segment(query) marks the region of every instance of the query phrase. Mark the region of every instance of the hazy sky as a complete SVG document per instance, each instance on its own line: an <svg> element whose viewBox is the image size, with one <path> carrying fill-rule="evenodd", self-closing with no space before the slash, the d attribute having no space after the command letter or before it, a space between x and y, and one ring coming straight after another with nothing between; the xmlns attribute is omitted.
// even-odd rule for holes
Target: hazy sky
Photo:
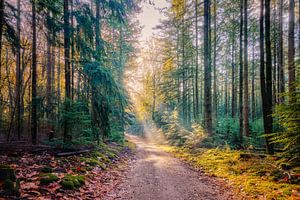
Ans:
<svg viewBox="0 0 300 200"><path fill-rule="evenodd" d="M154 8L162 8L167 7L168 3L167 4L166 0L153 0L155 5L150 5L148 1L144 2L142 8L142 14L141 12L138 16L138 18L142 26L144 26L143 30L142 31L142 40L146 40L148 38L155 32L153 29L155 26L159 24L159 20L163 18L164 18L163 14L156 9Z"/></svg>

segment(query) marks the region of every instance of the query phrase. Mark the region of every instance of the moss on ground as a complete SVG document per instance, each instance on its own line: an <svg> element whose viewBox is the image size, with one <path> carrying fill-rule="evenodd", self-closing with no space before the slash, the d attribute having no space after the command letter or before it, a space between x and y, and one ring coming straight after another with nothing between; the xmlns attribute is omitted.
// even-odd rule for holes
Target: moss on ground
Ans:
<svg viewBox="0 0 300 200"><path fill-rule="evenodd" d="M0 181L3 181L8 179L12 181L16 181L16 179L15 170L13 169L8 165L0 165Z"/></svg>
<svg viewBox="0 0 300 200"><path fill-rule="evenodd" d="M61 183L62 187L65 189L72 190L80 187L85 184L85 177L81 175L66 175L63 179Z"/></svg>
<svg viewBox="0 0 300 200"><path fill-rule="evenodd" d="M19 182L18 180L15 182L9 179L6 179L3 183L3 189L5 194L8 195L18 196L20 195L19 190Z"/></svg>
<svg viewBox="0 0 300 200"><path fill-rule="evenodd" d="M52 167L48 166L44 166L41 170L41 172L46 173L52 173L53 171Z"/></svg>
<svg viewBox="0 0 300 200"><path fill-rule="evenodd" d="M40 183L43 185L45 185L58 181L59 179L57 176L51 173L40 173Z"/></svg>
<svg viewBox="0 0 300 200"><path fill-rule="evenodd" d="M237 191L256 199L262 198L267 199L272 199L283 200L292 199L291 195L293 190L295 191L300 190L300 186L295 184L291 184L288 178L288 174L277 166L274 157L268 156L262 158L259 156L251 156L247 158L240 157L243 152L241 152L228 149L197 149L197 151L181 147L182 148L177 147L163 146L163 149L186 161L195 167L200 168L209 175L224 178L230 181L230 182Z"/></svg>

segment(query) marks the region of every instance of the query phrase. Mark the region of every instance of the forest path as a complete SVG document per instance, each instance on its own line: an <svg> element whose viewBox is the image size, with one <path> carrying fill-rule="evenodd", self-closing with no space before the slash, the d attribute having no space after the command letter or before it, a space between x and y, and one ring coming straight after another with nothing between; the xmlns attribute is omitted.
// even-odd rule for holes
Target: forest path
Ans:
<svg viewBox="0 0 300 200"><path fill-rule="evenodd" d="M192 169L188 166L164 151L156 144L145 139L134 136L128 136L128 140L135 143L137 146L137 152L136 159L132 162L131 167L124 179L122 184L118 188L107 195L104 199L107 200L117 199L126 200L130 199L135 200L217 200L236 199L232 192L228 187L224 186L225 184L214 178L205 175Z"/></svg>

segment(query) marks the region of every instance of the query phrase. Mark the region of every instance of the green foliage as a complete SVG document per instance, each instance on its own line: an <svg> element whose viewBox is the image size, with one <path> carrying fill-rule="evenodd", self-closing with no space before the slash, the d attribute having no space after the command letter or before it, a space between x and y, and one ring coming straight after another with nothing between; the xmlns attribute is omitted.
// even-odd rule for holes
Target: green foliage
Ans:
<svg viewBox="0 0 300 200"><path fill-rule="evenodd" d="M69 175L69 174L65 176L62 181L61 184L64 189L72 190L76 188L78 188L85 184L85 177L81 175Z"/></svg>
<svg viewBox="0 0 300 200"><path fill-rule="evenodd" d="M40 183L43 185L49 184L55 182L59 180L59 178L55 175L51 173L41 173L40 176Z"/></svg>
<svg viewBox="0 0 300 200"><path fill-rule="evenodd" d="M282 128L282 130L276 133L271 136L274 143L278 143L283 145L284 152L281 154L290 162L299 165L300 159L300 93L299 91L300 85L298 85L297 90L293 93L288 93L283 96L289 97L289 101L276 106L274 116L277 120L277 122Z"/></svg>
<svg viewBox="0 0 300 200"><path fill-rule="evenodd" d="M76 189L75 188L74 183L71 181L62 181L61 184L63 188L63 189L70 190Z"/></svg>
<svg viewBox="0 0 300 200"><path fill-rule="evenodd" d="M204 149L199 148L195 149L191 149L183 147L174 147L167 146L163 147L166 151L173 153L177 157L186 161L196 168L199 168L209 175L227 179L238 193L242 191L252 199L272 199L285 200L290 198L293 190L300 190L299 185L293 183L289 181L289 175L283 170L278 168L274 159L274 157L269 157L269 156L262 158L258 155L240 151L230 150L230 148Z"/></svg>
<svg viewBox="0 0 300 200"><path fill-rule="evenodd" d="M19 196L20 192L19 194L19 183L18 181L16 182L11 181L13 180L7 179L3 182L3 188L6 195L10 195Z"/></svg>
<svg viewBox="0 0 300 200"><path fill-rule="evenodd" d="M53 170L52 167L48 166L46 166L42 168L41 171L41 172L46 173L52 173Z"/></svg>
<svg viewBox="0 0 300 200"><path fill-rule="evenodd" d="M5 165L0 165L0 181L3 181L7 179L14 181L16 180L15 170L10 167L11 166Z"/></svg>

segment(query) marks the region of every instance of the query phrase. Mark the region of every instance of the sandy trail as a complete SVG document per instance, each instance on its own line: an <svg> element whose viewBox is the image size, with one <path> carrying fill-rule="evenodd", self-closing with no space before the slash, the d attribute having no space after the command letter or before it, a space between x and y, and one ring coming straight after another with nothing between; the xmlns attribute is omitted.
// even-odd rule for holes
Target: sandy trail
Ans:
<svg viewBox="0 0 300 200"><path fill-rule="evenodd" d="M137 153L135 161L132 162L131 168L125 177L123 183L114 191L107 195L106 200L118 199L125 200L131 199L134 200L220 200L235 199L233 193L231 193L229 188L227 188L219 181L213 178L207 176L192 169L188 166L165 152L155 144L139 137L129 136L129 140L137 144Z"/></svg>

